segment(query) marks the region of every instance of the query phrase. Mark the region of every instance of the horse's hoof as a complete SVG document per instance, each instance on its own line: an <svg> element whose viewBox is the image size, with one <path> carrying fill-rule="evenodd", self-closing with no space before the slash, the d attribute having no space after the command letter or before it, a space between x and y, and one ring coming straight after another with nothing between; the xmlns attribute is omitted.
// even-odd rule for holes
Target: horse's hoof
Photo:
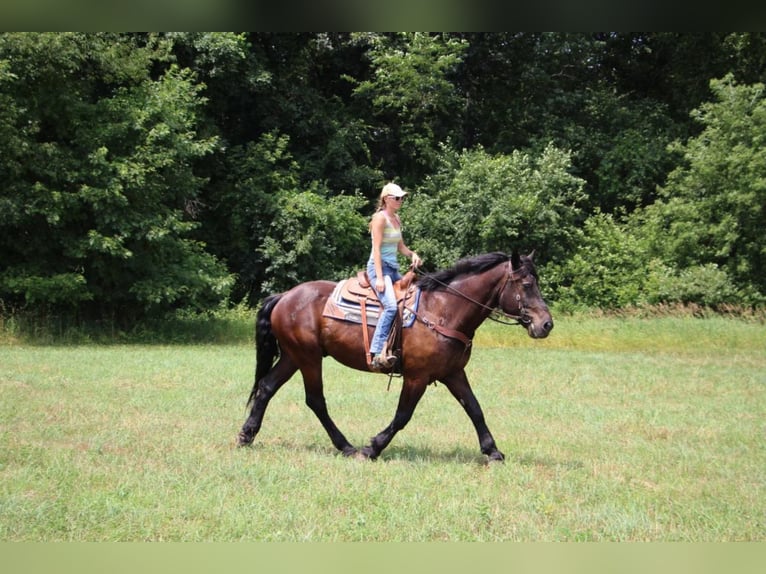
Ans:
<svg viewBox="0 0 766 574"><path fill-rule="evenodd" d="M377 459L374 457L370 456L362 451L361 450L356 452L353 456L354 460L365 461L374 461Z"/></svg>
<svg viewBox="0 0 766 574"><path fill-rule="evenodd" d="M503 453L499 451L495 451L488 456L487 464L498 463L505 463L505 457Z"/></svg>
<svg viewBox="0 0 766 574"><path fill-rule="evenodd" d="M347 458L351 457L355 457L359 454L357 449L353 447L347 447L342 450L342 455Z"/></svg>
<svg viewBox="0 0 766 574"><path fill-rule="evenodd" d="M237 447L246 447L252 445L254 438L248 438L242 431L237 435L237 439L236 441Z"/></svg>
<svg viewBox="0 0 766 574"><path fill-rule="evenodd" d="M369 446L368 446L361 449L355 456L356 459L361 460L376 460L378 455L374 453L373 449Z"/></svg>

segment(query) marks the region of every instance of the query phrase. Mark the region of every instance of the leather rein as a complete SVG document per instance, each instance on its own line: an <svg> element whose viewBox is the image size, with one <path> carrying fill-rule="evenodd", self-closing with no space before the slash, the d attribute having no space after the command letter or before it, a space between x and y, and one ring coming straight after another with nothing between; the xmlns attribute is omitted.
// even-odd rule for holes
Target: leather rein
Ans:
<svg viewBox="0 0 766 574"><path fill-rule="evenodd" d="M508 264L508 272L504 275L504 280L497 292L498 305L491 307L476 300L448 284L440 281L431 275L415 271L422 276L428 277L451 292L489 312L488 318L496 322L507 325L526 325L528 321L525 312L525 307L521 300L521 296L517 294L516 299L519 305L518 314L511 314L498 309L502 295L509 282L518 280L524 277L521 273L522 269L514 270L510 258ZM412 309L408 308L418 319L429 328L443 335L463 342L467 350L473 342L464 334L455 330L446 328L423 317ZM493 313L499 313L503 318L494 317ZM514 322L505 321L507 319L513 320Z"/></svg>

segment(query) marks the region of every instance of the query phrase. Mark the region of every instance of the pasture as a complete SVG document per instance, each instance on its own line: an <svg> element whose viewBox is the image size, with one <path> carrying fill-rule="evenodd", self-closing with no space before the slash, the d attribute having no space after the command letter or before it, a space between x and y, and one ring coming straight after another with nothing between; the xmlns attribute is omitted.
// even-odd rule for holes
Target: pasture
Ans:
<svg viewBox="0 0 766 574"><path fill-rule="evenodd" d="M303 401L302 385L295 377L274 397L253 448L235 448L235 437L246 416L245 401L252 385L254 353L250 343L205 345L102 345L40 346L10 341L0 347L0 541L764 541L766 535L766 328L761 322L730 319L556 317L556 328L547 340L531 341L521 329L489 324L481 327L467 371L498 446L508 456L505 464L486 465L469 419L442 385L429 386L411 421L375 463L342 458ZM326 395L333 419L355 445L360 447L392 420L400 382L384 376L351 371L328 359L325 363Z"/></svg>

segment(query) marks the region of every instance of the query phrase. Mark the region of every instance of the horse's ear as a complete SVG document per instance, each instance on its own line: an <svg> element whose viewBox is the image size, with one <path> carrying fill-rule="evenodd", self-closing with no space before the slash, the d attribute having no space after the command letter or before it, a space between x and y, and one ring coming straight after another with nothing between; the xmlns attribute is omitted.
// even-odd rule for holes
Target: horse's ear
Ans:
<svg viewBox="0 0 766 574"><path fill-rule="evenodd" d="M511 262L513 269L518 269L522 266L521 257L517 249L514 249L511 256Z"/></svg>
<svg viewBox="0 0 766 574"><path fill-rule="evenodd" d="M534 260L535 252L534 248L529 254L528 257L530 260Z"/></svg>

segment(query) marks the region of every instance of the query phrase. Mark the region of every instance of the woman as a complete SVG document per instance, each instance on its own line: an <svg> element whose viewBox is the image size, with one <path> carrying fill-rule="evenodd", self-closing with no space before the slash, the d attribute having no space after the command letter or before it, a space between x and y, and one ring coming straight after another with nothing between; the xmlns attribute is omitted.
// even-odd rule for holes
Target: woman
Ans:
<svg viewBox="0 0 766 574"><path fill-rule="evenodd" d="M382 190L377 211L372 217L369 228L371 233L372 247L367 266L367 274L381 301L382 309L370 346L371 362L371 370L380 371L392 367L396 358L392 356L380 356L397 312L397 303L392 283L401 278L397 256L397 252L411 259L412 266L417 268L422 262L419 256L405 245L402 238L401 222L397 213L401 207L405 192L396 183L388 183Z"/></svg>

